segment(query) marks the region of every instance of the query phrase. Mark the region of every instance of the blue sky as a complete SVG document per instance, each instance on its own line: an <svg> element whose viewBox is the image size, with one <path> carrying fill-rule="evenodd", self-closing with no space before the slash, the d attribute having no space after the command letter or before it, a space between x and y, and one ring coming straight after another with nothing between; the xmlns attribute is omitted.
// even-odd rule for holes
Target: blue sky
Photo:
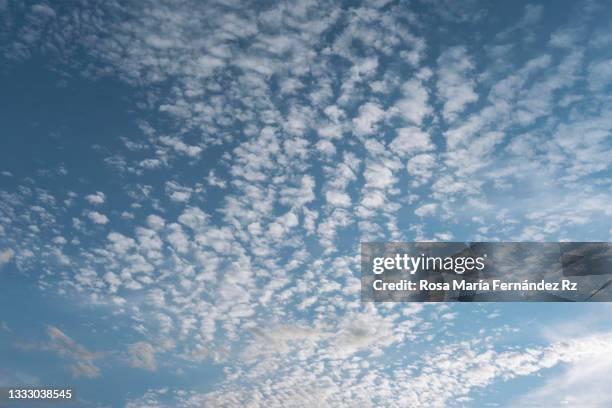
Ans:
<svg viewBox="0 0 612 408"><path fill-rule="evenodd" d="M361 304L359 297L359 241L609 241L612 234L612 139L612 10L604 0L544 3L456 1L285 2L16 2L0 0L0 364L0 385L72 385L84 407L313 406L557 406L562 403L605 407L612 403L606 378L612 367L612 329L606 304Z"/></svg>

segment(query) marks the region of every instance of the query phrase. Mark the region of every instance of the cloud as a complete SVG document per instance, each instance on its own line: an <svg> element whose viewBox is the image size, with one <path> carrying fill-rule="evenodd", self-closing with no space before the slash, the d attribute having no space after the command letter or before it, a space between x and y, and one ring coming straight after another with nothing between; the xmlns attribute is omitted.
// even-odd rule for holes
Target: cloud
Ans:
<svg viewBox="0 0 612 408"><path fill-rule="evenodd" d="M605 93L609 85L604 47L609 27L593 22L593 29L581 30L590 13L569 13L566 19L549 19L542 5L520 5L502 18L479 2L441 2L416 12L403 4L382 1L344 7L332 2L275 3L253 8L236 4L80 2L69 8L54 5L53 13L28 7L12 8L0 32L2 53L9 65L35 56L68 83L78 77L79 86L104 77L121 84L137 126L121 131L120 144L97 139L93 155L86 154L87 166L108 165L108 191L83 174L93 193L78 201L67 181L41 173L29 178L12 169L11 187L0 188L0 249L0 262L13 262L21 272L35 273L37 286L131 323L118 334L129 348L119 358L140 369L222 366L226 376L208 393L162 388L131 399L128 406L284 406L296 401L324 406L432 405L468 404L478 390L520 375L545 374L548 366L577 363L550 345L505 347L513 338L494 337L505 327L485 328L476 337L462 332L462 313L453 306L417 309L403 305L366 305L359 303L359 240L416 240L605 239L609 238L609 108ZM99 376L96 358L68 357L74 376ZM500 24L487 27L476 45L467 33L487 16ZM125 214L108 231L80 221L78 213L95 224L110 224L110 214ZM79 349L55 333L54 348ZM573 352L594 346L587 341L570 347ZM389 372L389 360L401 368Z"/></svg>
<svg viewBox="0 0 612 408"><path fill-rule="evenodd" d="M184 203L189 201L194 191L192 188L184 186L174 181L166 182L166 191L169 196L170 200L177 202Z"/></svg>
<svg viewBox="0 0 612 408"><path fill-rule="evenodd" d="M371 102L367 102L359 108L359 114L353 121L354 128L357 135L367 135L371 134L377 130L377 124L385 118L386 114L379 104Z"/></svg>
<svg viewBox="0 0 612 408"><path fill-rule="evenodd" d="M598 61L591 63L588 69L589 76L588 76L591 89L595 91L604 91L609 84L612 83L612 59L610 60L606 60Z"/></svg>
<svg viewBox="0 0 612 408"><path fill-rule="evenodd" d="M612 368L612 360L608 354L597 354L593 356L584 358L563 368L561 372L543 380L543 384L538 386L511 402L509 406L518 407L533 406L544 407L573 406L586 406L596 408L608 407L612 402L612 397L608 391L609 386L606 380L608 374ZM584 351L577 351L577 353L584 353Z"/></svg>
<svg viewBox="0 0 612 408"><path fill-rule="evenodd" d="M56 14L54 10L46 4L36 4L31 7L31 8L33 12L43 15L50 18L55 18Z"/></svg>
<svg viewBox="0 0 612 408"><path fill-rule="evenodd" d="M351 199L349 195L343 192L333 191L328 191L325 196L327 201L333 206L344 207L351 207Z"/></svg>
<svg viewBox="0 0 612 408"><path fill-rule="evenodd" d="M4 249L0 251L0 267L8 263L12 260L14 256L14 252L13 250L9 248L10 249Z"/></svg>
<svg viewBox="0 0 612 408"><path fill-rule="evenodd" d="M527 4L525 7L523 18L521 21L521 24L529 25L539 22L542 16L544 8L542 5Z"/></svg>
<svg viewBox="0 0 612 408"><path fill-rule="evenodd" d="M155 351L154 347L150 344L146 342L139 342L129 345L128 349L129 357L128 362L132 367L144 369L150 371L155 371L157 368L157 363L155 355Z"/></svg>
<svg viewBox="0 0 612 408"><path fill-rule="evenodd" d="M435 147L431 141L430 136L426 133L415 127L409 127L407 128L401 128L396 131L398 135L389 145L393 152L401 156L411 155L417 153L434 149Z"/></svg>
<svg viewBox="0 0 612 408"><path fill-rule="evenodd" d="M450 122L454 121L467 105L478 100L478 95L475 91L475 81L469 76L474 68L472 58L468 55L466 47L461 46L457 46L446 50L438 57L438 75L437 90L440 97L444 102L443 115L446 120Z"/></svg>
<svg viewBox="0 0 612 408"><path fill-rule="evenodd" d="M438 205L435 203L428 203L430 204L425 204L421 206L414 211L417 216L421 217L432 216L436 213Z"/></svg>
<svg viewBox="0 0 612 408"><path fill-rule="evenodd" d="M433 109L429 104L429 90L423 85L421 80L413 79L405 82L402 86L402 96L395 104L392 109L393 113L405 119L410 123L417 125L421 125L425 117L429 116L433 113ZM427 72L426 78L430 75L429 71L425 71Z"/></svg>
<svg viewBox="0 0 612 408"><path fill-rule="evenodd" d="M97 192L93 194L91 194L86 196L85 199L91 204L97 205L102 204L105 202L106 198L105 194L101 192Z"/></svg>
<svg viewBox="0 0 612 408"><path fill-rule="evenodd" d="M0 321L0 330L8 333L12 333L12 329L10 328L6 322L2 321Z"/></svg>
<svg viewBox="0 0 612 408"><path fill-rule="evenodd" d="M84 377L87 378L95 378L100 377L101 373L99 368L93 362L102 357L104 353L96 352L91 352L86 348L72 339L59 329L50 325L46 325L46 334L50 342L39 345L21 344L20 347L24 349L52 351L60 357L69 362L68 368L74 378Z"/></svg>
<svg viewBox="0 0 612 408"><path fill-rule="evenodd" d="M147 217L147 223L151 228L155 230L159 230L163 228L165 225L165 220L159 216L154 214L152 214Z"/></svg>
<svg viewBox="0 0 612 408"><path fill-rule="evenodd" d="M110 221L109 220L107 216L99 212L95 211L88 211L86 214L91 221L96 224L100 224L102 225L106 224Z"/></svg>
<svg viewBox="0 0 612 408"><path fill-rule="evenodd" d="M351 374L347 372L328 381L317 380L316 364L297 359L291 362L292 366L282 373L273 384L275 397L266 400L273 406L281 406L286 402L298 398L302 401L310 401L337 406L350 406L342 396L342 390L351 390L351 404L369 405L381 399L390 404L426 405L437 407L447 406L457 400L468 401L473 391L489 386L496 381L504 381L545 371L557 365L568 367L579 365L584 368L593 363L598 356L602 357L608 354L612 346L609 333L561 341L542 347L534 347L522 350L511 349L496 351L477 340L444 345L441 349L429 351L417 365L395 370L392 375L358 359ZM338 351L353 353L363 349L373 350L368 345L390 337L380 335L387 330L384 321L378 321L379 326L372 326L372 320L364 326L359 324L364 318L356 316L333 339ZM221 390L208 393L204 397L207 404L237 406L259 392L258 381L263 381L274 368L261 371L248 390L227 383ZM518 401L518 407L535 401L537 406L552 406L561 400L553 394L552 386L561 384L556 380L544 388L552 394L537 391ZM595 385L604 383L603 370L609 368L608 359L604 359L605 363L598 364L578 375L581 382L588 384L587 378L595 378ZM585 401L604 404L608 397L601 396L600 388L589 385L588 389L593 391L592 396L585 395L583 400L576 398L569 401ZM304 348L312 338L316 342L325 341L326 337L315 331L307 331L304 336L293 337L302 340L299 344ZM325 368L327 373L342 372L342 361ZM410 393L393 393L393 388L410 385ZM285 353L291 353L286 348L291 343L284 343L280 349ZM272 338L262 334L262 341L270 343ZM559 397L566 397L563 385ZM303 366L294 375L295 366ZM356 387L353 382L358 378L360 386ZM570 373L579 374L574 370L570 369ZM547 403L546 396L553 398Z"/></svg>
<svg viewBox="0 0 612 408"><path fill-rule="evenodd" d="M436 168L436 157L431 154L420 154L411 158L406 165L408 174L414 177L412 184L416 186L420 185L428 181L432 177L434 169Z"/></svg>
<svg viewBox="0 0 612 408"><path fill-rule="evenodd" d="M184 154L190 157L198 157L202 151L202 148L198 146L192 146L186 144L178 138L174 137L165 136L161 136L159 139L162 144L172 147L176 151Z"/></svg>

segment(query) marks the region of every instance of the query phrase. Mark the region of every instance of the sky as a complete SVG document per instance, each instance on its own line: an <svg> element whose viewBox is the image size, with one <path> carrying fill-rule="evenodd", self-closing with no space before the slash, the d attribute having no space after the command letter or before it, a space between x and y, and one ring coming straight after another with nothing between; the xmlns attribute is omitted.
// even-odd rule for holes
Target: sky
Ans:
<svg viewBox="0 0 612 408"><path fill-rule="evenodd" d="M612 236L612 8L608 1L509 2L432 0L392 1L105 1L38 2L0 0L0 386L71 386L82 407L482 407L611 406L612 326L610 305L589 303L361 303L358 243L372 241L610 241Z"/></svg>

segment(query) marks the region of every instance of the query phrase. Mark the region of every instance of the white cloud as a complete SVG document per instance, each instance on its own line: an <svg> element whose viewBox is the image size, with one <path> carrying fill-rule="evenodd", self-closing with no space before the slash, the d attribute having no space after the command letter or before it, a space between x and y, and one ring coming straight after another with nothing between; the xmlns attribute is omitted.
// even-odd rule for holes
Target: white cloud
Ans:
<svg viewBox="0 0 612 408"><path fill-rule="evenodd" d="M101 192L97 192L86 196L85 199L91 204L97 205L102 204L105 202L106 198L105 194Z"/></svg>
<svg viewBox="0 0 612 408"><path fill-rule="evenodd" d="M50 18L55 18L56 16L56 12L50 7L46 4L36 4L31 7L32 11Z"/></svg>
<svg viewBox="0 0 612 408"><path fill-rule="evenodd" d="M222 180L217 177L214 169L211 169L208 174L207 181L211 186L222 188L226 188L227 187L227 183L223 180Z"/></svg>
<svg viewBox="0 0 612 408"><path fill-rule="evenodd" d="M172 181L166 183L166 191L168 195L171 200L177 202L184 203L188 202L191 198L193 193L193 189L179 184L179 183Z"/></svg>
<svg viewBox="0 0 612 408"><path fill-rule="evenodd" d="M12 333L12 330L5 321L0 320L0 330L7 333Z"/></svg>
<svg viewBox="0 0 612 408"><path fill-rule="evenodd" d="M167 227L172 231L168 235L167 239L174 249L181 253L187 253L189 246L189 241L188 237L184 232L182 228L179 224L173 223Z"/></svg>
<svg viewBox="0 0 612 408"><path fill-rule="evenodd" d="M186 202L190 200L191 194L190 192L182 191L175 191L170 194L170 198L172 201L181 202Z"/></svg>
<svg viewBox="0 0 612 408"><path fill-rule="evenodd" d="M326 191L325 195L327 202L334 206L341 207L351 207L351 200L350 196L346 193L337 191Z"/></svg>
<svg viewBox="0 0 612 408"><path fill-rule="evenodd" d="M128 360L129 363L132 367L144 369L150 371L155 371L157 368L156 353L154 347L150 343L146 342L138 342L128 346L128 351L129 355Z"/></svg>
<svg viewBox="0 0 612 408"><path fill-rule="evenodd" d="M428 181L433 175L433 171L436 167L436 157L431 154L420 154L411 158L408 162L406 166L409 174L414 177L413 185L417 186L422 184Z"/></svg>
<svg viewBox="0 0 612 408"><path fill-rule="evenodd" d="M61 357L70 361L69 370L75 378L83 377L90 378L96 378L100 376L100 369L92 363L97 359L101 358L103 354L91 352L68 336L59 329L50 325L46 327L46 332L51 342L43 346L43 349L51 350Z"/></svg>
<svg viewBox="0 0 612 408"><path fill-rule="evenodd" d="M575 52L580 31L561 30L552 37L554 49L544 44L549 31L529 29L542 18L542 6L521 7L511 35L482 37L483 48L446 47L445 35L435 44L410 32L424 21L475 21L487 12L448 1L415 15L407 7L382 1L346 9L332 3L297 3L289 7L272 5L255 10L148 2L138 6L111 3L100 5L105 24L81 24L100 18L80 6L54 20L36 12L25 16L23 30L7 25L2 37L14 40L0 51L10 60L34 55L54 55L48 65L71 79L77 71L88 78L115 75L134 89L135 116L144 113L137 132L106 160L128 194L112 189L113 214L125 214L111 233L89 229L75 218L74 229L65 230L62 220L83 203L58 191L43 191L40 183L21 183L16 193L0 191L0 248L11 248L11 255L0 253L25 271L37 270L44 259L63 260L69 269L46 263L40 284L135 320L125 361L147 370L160 366L155 347L167 353L163 368L214 362L222 366L226 377L209 394L152 390L128 406L285 406L294 401L323 406L431 405L468 404L474 391L518 375L531 375L565 360L546 347L504 349L492 330L474 337L446 338L463 317L451 307L408 313L395 305L360 305L356 243L363 239L410 240L431 237L444 240L489 234L491 239L519 237L555 240L572 235L609 237L608 219L609 115L603 98L607 85L605 60L599 60L606 36L598 36L600 51ZM95 376L97 368L86 359L71 366L74 375ZM416 359L402 345L423 346L432 352ZM110 223L106 215L85 210L92 222ZM92 204L103 204L107 197L98 192L84 198ZM398 371L379 370L389 358L397 361ZM84 67L72 48L90 54ZM95 150L103 153L110 147L101 139ZM573 353L592 346L588 342L575 345ZM462 36L450 38L454 44L462 44ZM130 25L120 19L130 15Z"/></svg>
<svg viewBox="0 0 612 408"><path fill-rule="evenodd" d="M591 89L595 91L604 91L608 85L612 84L612 59L607 60L597 61L590 64L588 70L588 78Z"/></svg>
<svg viewBox="0 0 612 408"><path fill-rule="evenodd" d="M430 136L426 133L415 127L398 128L396 137L389 145L393 152L401 156L410 155L417 153L434 149L435 147L432 142Z"/></svg>
<svg viewBox="0 0 612 408"><path fill-rule="evenodd" d="M165 136L161 136L159 139L162 144L172 147L176 151L180 153L184 154L190 157L198 157L202 151L202 148L198 146L186 145L183 141L176 137Z"/></svg>
<svg viewBox="0 0 612 408"><path fill-rule="evenodd" d="M542 5L527 4L525 7L524 14L520 24L530 25L539 22L542 16L544 8Z"/></svg>
<svg viewBox="0 0 612 408"><path fill-rule="evenodd" d="M328 140L320 140L316 145L317 150L318 150L325 155L329 156L333 156L336 152L336 149L332 142Z"/></svg>
<svg viewBox="0 0 612 408"><path fill-rule="evenodd" d="M394 170L395 164L390 162L368 162L363 174L366 180L365 187L371 187L383 189L393 186L397 182L397 178L394 175Z"/></svg>
<svg viewBox="0 0 612 408"><path fill-rule="evenodd" d="M429 104L429 92L420 80L413 79L408 81L402 85L402 97L395 104L392 109L392 112L397 115L404 118L410 123L420 126L422 123L425 117L429 116L433 111L432 107Z"/></svg>
<svg viewBox="0 0 612 408"><path fill-rule="evenodd" d="M9 248L10 249L5 249L0 251L0 266L1 266L8 263L12 260L14 255L14 251L13 250Z"/></svg>
<svg viewBox="0 0 612 408"><path fill-rule="evenodd" d="M88 211L87 214L88 218L94 223L103 225L108 223L109 221L108 217L105 215L99 212L95 211Z"/></svg>
<svg viewBox="0 0 612 408"><path fill-rule="evenodd" d="M202 228L206 225L209 216L205 213L199 208L195 207L189 207L183 211L183 212L178 218L178 222L194 230L198 230Z"/></svg>
<svg viewBox="0 0 612 408"><path fill-rule="evenodd" d="M379 104L372 102L367 102L359 108L359 113L357 117L353 119L353 124L356 135L369 135L377 131L378 127L377 126L380 121L384 120L386 114Z"/></svg>
<svg viewBox="0 0 612 408"><path fill-rule="evenodd" d="M475 91L475 82L470 76L474 67L472 59L468 54L466 48L462 46L457 46L446 50L438 57L438 76L437 89L439 97L444 101L443 114L444 118L450 122L455 121L457 117L465 108L469 104L478 100L478 95Z"/></svg>
<svg viewBox="0 0 612 408"><path fill-rule="evenodd" d="M595 351L590 349L575 350L576 354L587 354L584 358L577 359L561 370L561 372L543 380L543 384L536 387L509 404L513 407L535 406L542 407L577 406L600 408L609 407L612 403L612 397L608 391L609 387L607 374L612 371L612 360L607 353L599 353L599 344L595 344Z"/></svg>
<svg viewBox="0 0 612 408"><path fill-rule="evenodd" d="M422 217L432 216L436 213L438 206L436 203L428 203L430 204L425 204L417 208L414 212L417 216Z"/></svg>
<svg viewBox="0 0 612 408"><path fill-rule="evenodd" d="M443 241L450 241L453 239L454 235L450 232L439 232L441 233L436 233L434 234L436 238L437 239Z"/></svg>
<svg viewBox="0 0 612 408"><path fill-rule="evenodd" d="M154 214L152 214L147 217L147 225L153 229L157 231L161 229L165 226L165 220L159 216Z"/></svg>

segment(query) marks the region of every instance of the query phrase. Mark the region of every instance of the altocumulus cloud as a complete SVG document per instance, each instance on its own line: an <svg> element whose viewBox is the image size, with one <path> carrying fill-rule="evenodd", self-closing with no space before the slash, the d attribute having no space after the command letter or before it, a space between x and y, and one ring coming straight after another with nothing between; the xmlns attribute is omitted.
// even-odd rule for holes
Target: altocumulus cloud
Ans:
<svg viewBox="0 0 612 408"><path fill-rule="evenodd" d="M345 4L324 1L282 2L81 2L74 4L0 1L2 75L9 77L23 65L42 60L41 73L58 75L52 87L59 95L76 84L95 100L99 83L120 85L133 122L84 147L52 126L44 130L56 144L77 149L64 158L42 151L31 169L6 168L0 189L0 266L33 280L32 291L60 294L74 304L113 318L112 331L120 340L104 358L136 375L168 375L193 370L204 377L220 365L224 375L208 388L160 388L120 397L126 406L419 406L478 405L486 392L513 378L545 373L557 365L568 371L517 401L546 401L552 389L565 384L564 401L575 401L574 390L590 379L577 373L594 360L593 376L609 368L601 359L612 351L607 331L545 342L514 319L511 307L494 314L485 306L364 305L359 302L359 241L466 240L609 240L612 142L610 10L604 2L589 1L560 6L512 4L506 14L483 2L382 1ZM74 377L99 378L111 372L97 362L101 355L64 334L93 328L47 326L44 348L65 360ZM93 121L90 132L111 129ZM592 395L604 384L589 381ZM112 111L101 99L96 109Z"/></svg>

